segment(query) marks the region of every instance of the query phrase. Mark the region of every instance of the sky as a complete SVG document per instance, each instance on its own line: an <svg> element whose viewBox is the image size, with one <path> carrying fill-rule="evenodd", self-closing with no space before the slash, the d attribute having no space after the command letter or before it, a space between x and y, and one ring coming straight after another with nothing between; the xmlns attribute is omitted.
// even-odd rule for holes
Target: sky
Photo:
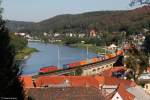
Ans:
<svg viewBox="0 0 150 100"><path fill-rule="evenodd" d="M3 0L2 5L2 6L4 9L3 13L3 17L6 19L12 20L23 21L32 21L37 22L53 17L57 15L66 14L75 14L92 11L96 11L111 10L124 10L131 9L129 6L129 4L130 0Z"/></svg>

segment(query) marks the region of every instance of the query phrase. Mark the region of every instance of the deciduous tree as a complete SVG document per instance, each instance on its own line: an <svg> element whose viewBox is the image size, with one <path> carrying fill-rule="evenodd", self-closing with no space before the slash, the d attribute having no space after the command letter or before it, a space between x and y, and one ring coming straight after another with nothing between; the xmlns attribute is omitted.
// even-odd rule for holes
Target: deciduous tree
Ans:
<svg viewBox="0 0 150 100"><path fill-rule="evenodd" d="M127 53L125 60L125 63L126 67L132 71L133 71L134 75L132 76L135 81L137 81L137 80L140 75L141 74L142 74L145 69L146 71L146 69L148 66L148 57L141 51L139 51L135 48L131 48L133 49L130 49Z"/></svg>

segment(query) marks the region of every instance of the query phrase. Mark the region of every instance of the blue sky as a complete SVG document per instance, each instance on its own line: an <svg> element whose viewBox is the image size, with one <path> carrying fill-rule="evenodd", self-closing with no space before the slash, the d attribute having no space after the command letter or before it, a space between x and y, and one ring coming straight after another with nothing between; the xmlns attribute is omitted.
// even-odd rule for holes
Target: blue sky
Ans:
<svg viewBox="0 0 150 100"><path fill-rule="evenodd" d="M23 21L33 21L37 22L54 16L62 14L74 14L86 12L91 11L111 10L122 10L131 9L129 6L129 1L131 0L3 0L2 6L4 9L3 16L5 19Z"/></svg>

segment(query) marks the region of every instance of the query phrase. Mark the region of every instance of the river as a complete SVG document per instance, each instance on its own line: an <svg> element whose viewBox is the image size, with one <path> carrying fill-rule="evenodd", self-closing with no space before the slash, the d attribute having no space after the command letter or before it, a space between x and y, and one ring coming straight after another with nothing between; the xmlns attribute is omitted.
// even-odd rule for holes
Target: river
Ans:
<svg viewBox="0 0 150 100"><path fill-rule="evenodd" d="M79 49L73 48L66 46L57 45L51 44L46 44L38 42L29 42L28 45L30 47L35 48L40 51L38 52L36 52L32 54L29 58L24 61L22 69L22 74L26 74L24 75L30 74L34 74L38 73L39 69L42 67L53 65L58 65L58 61L60 62L60 66L61 68L63 64L72 63L70 62L78 61L84 59L86 59L87 57L87 50L83 49ZM97 56L96 54L89 52L88 54L88 58L89 58ZM59 61L58 59L58 53L60 56L59 55L60 59ZM58 50L59 47L59 52Z"/></svg>

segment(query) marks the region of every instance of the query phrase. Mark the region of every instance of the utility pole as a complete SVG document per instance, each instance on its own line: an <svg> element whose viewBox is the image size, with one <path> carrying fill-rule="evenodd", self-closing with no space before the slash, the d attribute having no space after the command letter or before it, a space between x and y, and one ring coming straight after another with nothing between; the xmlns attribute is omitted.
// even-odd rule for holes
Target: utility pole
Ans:
<svg viewBox="0 0 150 100"><path fill-rule="evenodd" d="M86 54L87 53L87 61L88 59L89 54L88 51L89 52L88 48L88 44L87 47L86 52L87 50Z"/></svg>
<svg viewBox="0 0 150 100"><path fill-rule="evenodd" d="M58 61L57 65L60 69L60 49L58 45L57 44L58 56Z"/></svg>

